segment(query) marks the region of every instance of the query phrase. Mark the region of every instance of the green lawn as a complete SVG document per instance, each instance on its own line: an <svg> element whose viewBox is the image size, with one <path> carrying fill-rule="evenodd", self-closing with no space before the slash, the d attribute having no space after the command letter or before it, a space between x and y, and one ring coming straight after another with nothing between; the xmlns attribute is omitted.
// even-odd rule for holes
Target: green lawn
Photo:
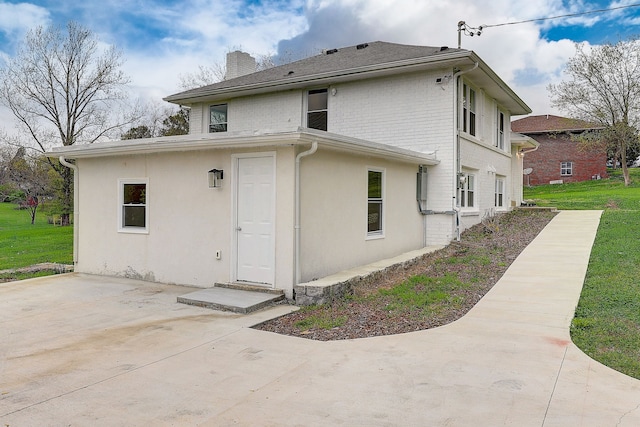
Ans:
<svg viewBox="0 0 640 427"><path fill-rule="evenodd" d="M72 264L73 259L73 227L61 227L48 224L46 216L42 212L38 212L35 225L30 225L30 214L25 210L15 210L15 204L7 203L0 203L0 270L23 267L44 262L51 262Z"/></svg>
<svg viewBox="0 0 640 427"><path fill-rule="evenodd" d="M640 169L631 169L634 184L625 188L620 173L612 173L612 179L571 184L541 186L533 188L525 188L525 199L535 199L538 205L555 206L561 209L604 209L592 252L586 279L570 332L574 343L590 356L611 368L640 379Z"/></svg>

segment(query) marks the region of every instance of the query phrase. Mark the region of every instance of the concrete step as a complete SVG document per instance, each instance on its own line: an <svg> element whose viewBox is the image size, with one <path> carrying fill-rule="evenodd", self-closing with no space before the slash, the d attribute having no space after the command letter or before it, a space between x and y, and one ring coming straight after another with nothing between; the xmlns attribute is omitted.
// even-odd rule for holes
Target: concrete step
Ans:
<svg viewBox="0 0 640 427"><path fill-rule="evenodd" d="M235 289L216 286L216 287L198 290L184 295L178 296L177 302L212 309L230 311L245 314L259 310L273 303L284 299L284 295L282 292L276 293L259 292L251 290L241 289Z"/></svg>

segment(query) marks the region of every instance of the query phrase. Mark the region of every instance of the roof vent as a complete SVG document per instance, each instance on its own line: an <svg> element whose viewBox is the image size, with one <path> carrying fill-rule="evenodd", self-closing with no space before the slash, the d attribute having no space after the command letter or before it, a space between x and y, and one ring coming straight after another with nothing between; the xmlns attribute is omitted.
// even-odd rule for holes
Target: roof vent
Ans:
<svg viewBox="0 0 640 427"><path fill-rule="evenodd" d="M448 46L441 46L440 49L440 51L443 51L448 49Z"/></svg>
<svg viewBox="0 0 640 427"><path fill-rule="evenodd" d="M361 50L366 48L367 46L368 48L368 43L361 43L363 44L358 44L356 47L357 50Z"/></svg>
<svg viewBox="0 0 640 427"><path fill-rule="evenodd" d="M334 53L338 52L338 49L329 49L331 50L327 50L326 53L328 55L334 54Z"/></svg>
<svg viewBox="0 0 640 427"><path fill-rule="evenodd" d="M294 71L290 71L286 74L289 75L289 76L295 73L294 72Z"/></svg>

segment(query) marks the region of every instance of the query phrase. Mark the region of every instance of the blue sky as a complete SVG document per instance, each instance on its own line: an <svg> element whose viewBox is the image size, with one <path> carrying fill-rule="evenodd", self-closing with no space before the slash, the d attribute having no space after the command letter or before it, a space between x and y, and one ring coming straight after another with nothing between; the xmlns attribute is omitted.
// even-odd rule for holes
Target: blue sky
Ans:
<svg viewBox="0 0 640 427"><path fill-rule="evenodd" d="M223 63L226 51L239 48L254 55L309 56L323 49L380 40L398 43L455 47L457 43L457 22L463 20L472 26L501 24L638 4L640 0L530 0L526 1L498 0L489 1L466 0L447 1L437 0L188 0L181 1L153 0L46 0L30 1L0 0L0 61L14 54L16 47L29 29L39 25L64 24L70 20L78 21L92 30L103 43L115 45L122 50L125 61L124 70L131 78L131 87L136 96L159 102L162 97L179 91L180 76L195 71L197 67ZM463 37L462 47L477 52L533 109L535 114L561 114L551 108L546 88L549 83L556 83L563 78L562 67L575 51L574 41L598 44L640 34L640 7L628 7L614 11L558 19L488 27L480 37Z"/></svg>

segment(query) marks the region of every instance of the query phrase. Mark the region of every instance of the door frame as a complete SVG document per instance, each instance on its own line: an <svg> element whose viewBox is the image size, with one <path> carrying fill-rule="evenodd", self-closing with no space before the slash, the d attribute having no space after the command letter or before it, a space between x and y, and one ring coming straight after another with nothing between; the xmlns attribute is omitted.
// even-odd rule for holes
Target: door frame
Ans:
<svg viewBox="0 0 640 427"><path fill-rule="evenodd" d="M263 286L268 288L275 289L276 265L276 215L277 211L276 204L276 190L277 186L276 177L276 151L265 151L263 152L237 153L231 155L232 169L231 179L232 183L232 210L231 233L232 251L230 259L231 265L230 264L231 278L232 282L238 282L238 235L237 231L238 223L238 213L239 169L240 159L249 158L271 158L272 162L273 183L272 202L272 242L273 256L271 261L272 265L272 274L270 278L270 283L255 283L255 285ZM254 282L242 282L252 284Z"/></svg>

